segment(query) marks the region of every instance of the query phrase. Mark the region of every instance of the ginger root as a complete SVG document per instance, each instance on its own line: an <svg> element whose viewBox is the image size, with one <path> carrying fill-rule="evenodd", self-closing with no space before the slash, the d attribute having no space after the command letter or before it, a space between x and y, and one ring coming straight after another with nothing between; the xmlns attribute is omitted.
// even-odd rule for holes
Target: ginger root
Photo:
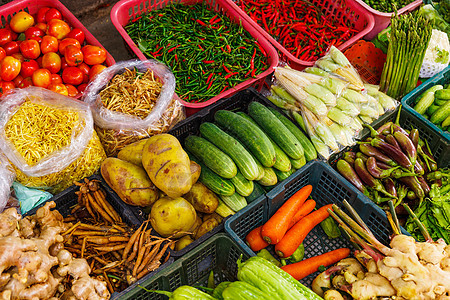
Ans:
<svg viewBox="0 0 450 300"><path fill-rule="evenodd" d="M89 277L90 269L85 259L73 259L72 254L64 249L62 233L67 230L70 225L63 222L63 218L59 212L51 209L55 207L55 202L49 202L37 210L36 215L22 219L15 209L9 209L0 214L0 300L29 299L35 300L44 299L49 299L64 292L58 292L62 283L71 278L72 282L71 289L72 299L109 299L110 295L105 282Z"/></svg>

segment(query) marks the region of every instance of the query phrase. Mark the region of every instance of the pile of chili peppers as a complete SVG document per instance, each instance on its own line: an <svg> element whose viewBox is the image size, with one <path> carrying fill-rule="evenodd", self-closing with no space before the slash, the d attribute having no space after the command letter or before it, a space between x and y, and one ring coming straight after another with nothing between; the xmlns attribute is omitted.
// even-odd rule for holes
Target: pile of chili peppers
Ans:
<svg viewBox="0 0 450 300"><path fill-rule="evenodd" d="M251 77L255 77L267 69L268 65L267 53L241 25L233 22L226 16L209 9L206 5L200 4L193 5L171 4L163 8L148 12L131 21L125 28L132 39L147 57L161 61L170 67L177 81L176 92L180 98L188 102L203 102L245 81Z"/></svg>
<svg viewBox="0 0 450 300"><path fill-rule="evenodd" d="M236 4L244 11L287 50L298 59L305 61L315 61L325 53L331 44L337 47L355 35L358 31L354 29L350 23L342 17L332 16L323 14L318 7L308 1L302 0L239 0Z"/></svg>

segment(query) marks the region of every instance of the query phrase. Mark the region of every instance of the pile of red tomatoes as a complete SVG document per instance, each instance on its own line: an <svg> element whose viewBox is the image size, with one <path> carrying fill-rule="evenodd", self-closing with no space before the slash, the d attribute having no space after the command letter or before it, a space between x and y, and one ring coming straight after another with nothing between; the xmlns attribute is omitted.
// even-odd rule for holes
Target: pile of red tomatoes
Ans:
<svg viewBox="0 0 450 300"><path fill-rule="evenodd" d="M43 7L33 16L24 11L17 12L6 27L0 29L0 96L12 88L23 88L29 86L35 86L45 88L64 95L74 97L83 92L87 84L91 79L105 68L104 64L107 54L105 49L97 46L85 44L85 34L80 28L73 28L63 20L61 12L55 8Z"/></svg>

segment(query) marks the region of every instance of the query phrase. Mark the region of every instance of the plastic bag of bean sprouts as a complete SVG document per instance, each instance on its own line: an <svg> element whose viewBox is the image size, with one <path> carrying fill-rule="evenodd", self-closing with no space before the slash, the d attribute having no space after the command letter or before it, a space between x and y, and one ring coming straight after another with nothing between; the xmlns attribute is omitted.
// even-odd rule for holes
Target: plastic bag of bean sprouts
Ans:
<svg viewBox="0 0 450 300"><path fill-rule="evenodd" d="M108 156L114 156L125 146L150 136L166 132L181 120L185 118L184 108L175 93L175 78L167 66L154 60L131 60L118 63L103 70L87 87L82 100L89 104L92 109L96 130Z"/></svg>

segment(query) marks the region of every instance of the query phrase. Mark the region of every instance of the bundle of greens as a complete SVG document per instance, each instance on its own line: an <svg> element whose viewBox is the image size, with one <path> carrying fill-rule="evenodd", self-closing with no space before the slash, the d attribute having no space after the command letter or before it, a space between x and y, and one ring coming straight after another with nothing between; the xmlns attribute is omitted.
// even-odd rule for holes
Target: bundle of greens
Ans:
<svg viewBox="0 0 450 300"><path fill-rule="evenodd" d="M399 99L411 91L415 88L419 77L419 74L428 44L431 36L432 23L421 14L412 13L404 15L394 15L391 19L391 30L387 55L387 59L383 69L380 85L380 90L394 98Z"/></svg>
<svg viewBox="0 0 450 300"><path fill-rule="evenodd" d="M431 189L429 193L429 197L422 201L418 207L414 211L417 216L431 234L431 237L435 240L441 238L445 240L447 244L450 243L450 169L443 169L427 174L427 180L436 180L436 182L431 185ZM406 224L406 230L412 234L417 240L422 241L424 240L421 234L420 229L413 219L409 218Z"/></svg>

